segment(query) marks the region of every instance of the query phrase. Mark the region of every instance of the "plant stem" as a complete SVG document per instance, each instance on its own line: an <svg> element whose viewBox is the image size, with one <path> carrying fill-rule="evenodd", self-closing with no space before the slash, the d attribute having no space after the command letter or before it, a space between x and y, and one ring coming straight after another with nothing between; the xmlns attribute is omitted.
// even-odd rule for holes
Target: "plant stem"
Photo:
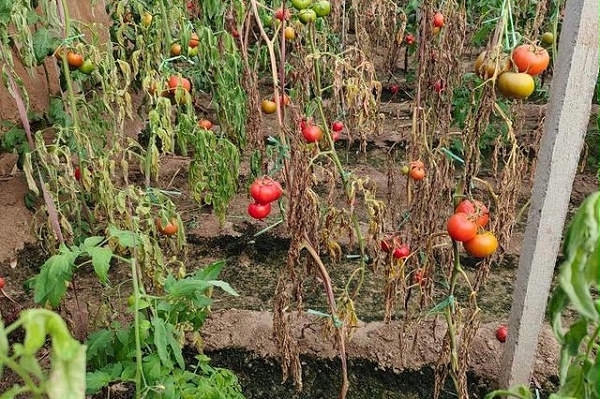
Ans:
<svg viewBox="0 0 600 399"><path fill-rule="evenodd" d="M141 338L140 331L139 308L139 303L140 299L139 294L139 284L137 272L137 263L135 258L130 259L132 277L134 301L135 310L134 315L134 328L136 352L136 371L135 375L136 393L136 398L141 399L141 390L142 368L143 366L142 361Z"/></svg>

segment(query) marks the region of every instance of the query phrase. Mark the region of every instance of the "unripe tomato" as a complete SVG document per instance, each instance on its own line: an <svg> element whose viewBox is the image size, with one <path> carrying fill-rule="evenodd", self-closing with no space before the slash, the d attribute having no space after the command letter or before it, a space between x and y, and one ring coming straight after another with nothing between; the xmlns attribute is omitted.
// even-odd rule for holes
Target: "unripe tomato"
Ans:
<svg viewBox="0 0 600 399"><path fill-rule="evenodd" d="M148 13L150 12L146 12L142 15L142 19L141 22L143 26L147 28L148 27L150 26L153 18L152 14Z"/></svg>
<svg viewBox="0 0 600 399"><path fill-rule="evenodd" d="M283 191L281 185L270 177L268 176L263 176L262 178L258 178L251 184L250 189L250 193L255 202L259 204L266 204L278 200L281 196Z"/></svg>
<svg viewBox="0 0 600 399"><path fill-rule="evenodd" d="M273 101L266 99L262 101L261 105L261 109L262 109L264 113L269 114L276 112L277 106L277 104Z"/></svg>
<svg viewBox="0 0 600 399"><path fill-rule="evenodd" d="M310 5L312 1L313 0L292 0L292 6L298 10L300 10L307 9Z"/></svg>
<svg viewBox="0 0 600 399"><path fill-rule="evenodd" d="M317 2L312 6L312 10L314 10L318 18L319 17L325 17L329 15L331 11L331 6L329 1L325 0L322 0Z"/></svg>
<svg viewBox="0 0 600 399"><path fill-rule="evenodd" d="M463 242L468 241L474 238L477 234L477 225L473 222L469 220L467 214L461 212L453 214L448 220L447 223L447 230L451 238L456 241Z"/></svg>
<svg viewBox="0 0 600 399"><path fill-rule="evenodd" d="M81 72L88 75L92 73L95 68L95 66L93 62L91 60L87 59L83 62L83 64L77 69Z"/></svg>
<svg viewBox="0 0 600 399"><path fill-rule="evenodd" d="M512 57L513 62L520 72L525 72L532 76L535 76L547 69L550 59L549 55L546 49L533 45L525 44L517 47L513 50Z"/></svg>
<svg viewBox="0 0 600 399"><path fill-rule="evenodd" d="M535 82L531 75L526 73L504 72L497 78L497 86L500 92L505 96L509 98L520 99L524 99L530 96L535 89Z"/></svg>
<svg viewBox="0 0 600 399"><path fill-rule="evenodd" d="M271 210L271 205L270 203L262 204L258 203L254 202L256 203L250 203L248 206L248 210L247 208L248 213L252 218L260 220L265 218L270 214Z"/></svg>
<svg viewBox="0 0 600 399"><path fill-rule="evenodd" d="M487 231L480 234L476 234L472 239L463 242L463 246L467 253L473 257L484 258L489 256L493 254L496 250L498 246L498 242L496 238L493 233Z"/></svg>
<svg viewBox="0 0 600 399"><path fill-rule="evenodd" d="M407 165L403 165L401 169L401 173L404 175L408 175L410 171L410 167Z"/></svg>
<svg viewBox="0 0 600 399"><path fill-rule="evenodd" d="M488 57L488 52L484 50L477 58L474 64L474 71L481 77L485 79L489 79L495 75L498 76L503 73L509 71L511 64L510 58L505 54L503 53L498 56L498 58L494 58Z"/></svg>
<svg viewBox="0 0 600 399"><path fill-rule="evenodd" d="M163 234L169 236L176 234L178 230L178 225L177 220L176 218L172 218L167 224L163 226L162 221L160 217L155 220L156 226L158 231Z"/></svg>
<svg viewBox="0 0 600 399"><path fill-rule="evenodd" d="M284 13L284 10L281 8L280 8L276 10L274 14L275 18L281 21L285 20L289 20L291 13L289 9L287 8L286 8Z"/></svg>
<svg viewBox="0 0 600 399"><path fill-rule="evenodd" d="M504 343L506 340L508 332L508 330L507 326L502 325L498 327L496 331L496 337L500 342Z"/></svg>
<svg viewBox="0 0 600 399"><path fill-rule="evenodd" d="M472 220L477 224L477 226L482 228L486 226L489 220L489 211L487 207L481 201L475 200L471 201L466 199L459 203L455 209L455 213L464 213Z"/></svg>
<svg viewBox="0 0 600 399"><path fill-rule="evenodd" d="M296 37L296 33L294 28L290 26L286 26L284 30L284 36L286 40L290 41L295 39Z"/></svg>
<svg viewBox="0 0 600 399"><path fill-rule="evenodd" d="M187 56L190 57L194 57L198 55L198 47L190 47L188 46L187 52Z"/></svg>
<svg viewBox="0 0 600 399"><path fill-rule="evenodd" d="M553 44L554 42L554 34L551 32L545 32L541 37L541 42L546 45L548 46Z"/></svg>
<svg viewBox="0 0 600 399"><path fill-rule="evenodd" d="M210 130L212 126L212 122L206 119L200 119L198 122L198 126L204 129L209 130Z"/></svg>
<svg viewBox="0 0 600 399"><path fill-rule="evenodd" d="M314 125L310 125L305 127L302 131L303 136L308 143L311 143L316 142L320 140L322 136L322 129L318 126Z"/></svg>
<svg viewBox="0 0 600 399"><path fill-rule="evenodd" d="M433 20L433 26L436 27L441 28L444 24L444 16L442 13L438 12L434 15Z"/></svg>
<svg viewBox="0 0 600 399"><path fill-rule="evenodd" d="M303 9L298 13L298 17L300 21L304 24L308 24L309 22L313 22L317 19L317 15L313 9Z"/></svg>

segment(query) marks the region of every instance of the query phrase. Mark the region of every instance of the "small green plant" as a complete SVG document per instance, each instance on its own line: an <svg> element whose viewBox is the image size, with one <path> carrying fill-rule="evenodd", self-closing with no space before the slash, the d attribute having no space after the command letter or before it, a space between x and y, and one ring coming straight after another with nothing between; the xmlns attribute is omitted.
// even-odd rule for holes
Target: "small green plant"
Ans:
<svg viewBox="0 0 600 399"><path fill-rule="evenodd" d="M599 398L600 372L599 336L600 302L591 294L598 291L600 262L600 218L599 213L600 193L596 192L588 197L582 204L570 224L563 245L565 259L560 268L559 275L559 285L555 291L550 302L550 312L554 333L562 347L559 363L560 388L557 392L550 395L550 399L562 399L581 398L592 399ZM534 399L533 395L526 386L519 386L506 390L497 390L487 395L485 399L490 399L498 396L505 395L522 399ZM567 309L573 309L580 315L565 332L562 323L562 317Z"/></svg>
<svg viewBox="0 0 600 399"><path fill-rule="evenodd" d="M86 347L72 337L65 322L57 313L44 309L30 309L22 312L16 321L5 327L0 318L0 378L5 367L10 369L21 378L23 384L16 384L0 396L4 399L19 397L62 399L83 399L85 395L85 357ZM38 352L46 342L46 337L51 337L50 370L44 370L37 357ZM8 336L21 327L25 332L24 342L9 345Z"/></svg>

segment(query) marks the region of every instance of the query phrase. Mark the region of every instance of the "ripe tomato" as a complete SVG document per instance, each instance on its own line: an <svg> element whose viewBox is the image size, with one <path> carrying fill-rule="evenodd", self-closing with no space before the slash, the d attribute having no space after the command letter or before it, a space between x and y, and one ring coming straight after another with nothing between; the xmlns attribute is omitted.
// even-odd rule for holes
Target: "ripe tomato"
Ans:
<svg viewBox="0 0 600 399"><path fill-rule="evenodd" d="M424 178L426 173L424 168L419 166L411 166L410 168L409 175L412 179L417 181L425 179Z"/></svg>
<svg viewBox="0 0 600 399"><path fill-rule="evenodd" d="M391 251L393 247L393 243L390 241L389 237L385 239L383 239L381 240L380 245L381 250L385 252L389 252Z"/></svg>
<svg viewBox="0 0 600 399"><path fill-rule="evenodd" d="M80 167L77 167L74 172L74 176L77 181L80 181L81 177L81 171Z"/></svg>
<svg viewBox="0 0 600 399"><path fill-rule="evenodd" d="M171 56L177 56L181 55L182 50L182 46L178 43L173 43L170 48L170 52Z"/></svg>
<svg viewBox="0 0 600 399"><path fill-rule="evenodd" d="M442 13L438 12L434 15L433 20L433 26L436 27L441 28L444 24L444 16Z"/></svg>
<svg viewBox="0 0 600 399"><path fill-rule="evenodd" d="M282 194L282 188L279 183L268 176L263 176L262 178L258 178L251 184L250 189L250 193L255 202L259 204L267 204L280 198Z"/></svg>
<svg viewBox="0 0 600 399"><path fill-rule="evenodd" d="M506 54L502 53L496 58L492 58L488 56L488 52L484 50L477 58L474 64L474 70L481 78L488 79L494 76L498 76L503 73L509 71L511 64L510 58Z"/></svg>
<svg viewBox="0 0 600 399"><path fill-rule="evenodd" d="M198 33L193 32L190 36L190 37L188 45L189 47L194 48L198 46L199 44L199 36L196 34Z"/></svg>
<svg viewBox="0 0 600 399"><path fill-rule="evenodd" d="M262 101L261 107L264 113L269 114L271 114L275 112L277 108L277 104L273 101L266 99Z"/></svg>
<svg viewBox="0 0 600 399"><path fill-rule="evenodd" d="M231 35L235 38L239 38L240 36L240 35L239 31L235 28L234 27L231 31Z"/></svg>
<svg viewBox="0 0 600 399"><path fill-rule="evenodd" d="M404 244L394 249L393 256L396 259L400 259L408 257L410 254L410 249L408 245Z"/></svg>
<svg viewBox="0 0 600 399"><path fill-rule="evenodd" d="M549 64L550 57L546 49L533 45L525 44L517 47L513 50L512 57L513 62L520 72L524 72L530 74L531 76L535 76L546 70Z"/></svg>
<svg viewBox="0 0 600 399"><path fill-rule="evenodd" d="M156 226L158 231L163 234L169 236L174 235L178 230L177 218L173 218L164 226L162 225L162 221L160 217L155 220Z"/></svg>
<svg viewBox="0 0 600 399"><path fill-rule="evenodd" d="M67 52L67 59L68 65L72 68L78 68L82 66L84 62L83 56L79 54L72 51Z"/></svg>
<svg viewBox="0 0 600 399"><path fill-rule="evenodd" d="M467 214L460 212L454 214L448 219L447 224L447 230L451 238L456 241L463 242L468 241L476 237L477 233L477 224L469 220Z"/></svg>
<svg viewBox="0 0 600 399"><path fill-rule="evenodd" d="M422 286L423 286L426 284L427 278L426 279L423 275L423 271L422 269L418 269L415 273L413 277L414 284L415 283L416 283Z"/></svg>
<svg viewBox="0 0 600 399"><path fill-rule="evenodd" d="M455 209L455 213L464 213L477 224L477 226L482 228L486 226L489 220L489 211L487 207L481 201L475 200L471 201L466 199L459 203Z"/></svg>
<svg viewBox="0 0 600 399"><path fill-rule="evenodd" d="M331 134L332 139L334 142L339 140L340 138L340 132L338 132L332 131Z"/></svg>
<svg viewBox="0 0 600 399"><path fill-rule="evenodd" d="M506 341L508 330L507 326L502 325L498 327L496 331L496 338L502 343Z"/></svg>
<svg viewBox="0 0 600 399"><path fill-rule="evenodd" d="M287 8L286 7L285 12L280 6L280 8L276 10L274 14L275 18L281 21L285 20L289 20L291 13L289 9Z"/></svg>
<svg viewBox="0 0 600 399"><path fill-rule="evenodd" d="M334 121L332 125L332 130L335 132L340 132L343 130L344 126L342 122L340 121Z"/></svg>
<svg viewBox="0 0 600 399"><path fill-rule="evenodd" d="M252 218L261 220L262 219L263 219L269 215L271 211L271 205L270 203L262 204L258 203L254 202L256 203L249 203L247 211L248 213Z"/></svg>
<svg viewBox="0 0 600 399"><path fill-rule="evenodd" d="M530 96L533 92L535 88L535 83L531 75L526 73L504 72L497 78L497 86L500 92L505 96L509 98L520 99L524 99Z"/></svg>
<svg viewBox="0 0 600 399"><path fill-rule="evenodd" d="M410 33L405 36L405 40L408 45L412 45L415 41L415 37L411 34Z"/></svg>
<svg viewBox="0 0 600 399"><path fill-rule="evenodd" d="M463 246L469 255L475 257L482 258L487 257L493 254L496 250L498 246L498 242L496 238L493 233L487 231L480 234L476 234L472 239L463 242Z"/></svg>
<svg viewBox="0 0 600 399"><path fill-rule="evenodd" d="M209 130L210 130L212 126L212 122L206 119L200 119L198 122L198 126L199 126L204 129Z"/></svg>
<svg viewBox="0 0 600 399"><path fill-rule="evenodd" d="M434 84L434 90L438 93L442 92L444 90L445 86L445 84L443 80L442 79L438 79Z"/></svg>
<svg viewBox="0 0 600 399"><path fill-rule="evenodd" d="M177 88L178 87L182 87L185 91L189 92L191 89L191 82L186 78L181 77L176 75L174 75L169 78L168 83L169 91L174 92Z"/></svg>
<svg viewBox="0 0 600 399"><path fill-rule="evenodd" d="M286 40L290 41L295 39L296 37L296 33L294 28L290 26L286 26L284 30L284 36Z"/></svg>
<svg viewBox="0 0 600 399"><path fill-rule="evenodd" d="M290 101L290 97L286 94L285 93L281 93L279 94L280 98L280 106L283 107L289 105ZM274 94L273 97L271 99L272 102L276 103L276 100Z"/></svg>
<svg viewBox="0 0 600 399"><path fill-rule="evenodd" d="M394 85L391 85L389 89L392 94L394 95L398 93L399 91L399 86L396 84L392 84Z"/></svg>
<svg viewBox="0 0 600 399"><path fill-rule="evenodd" d="M322 136L322 130L319 126L313 125L309 125L302 129L302 132L303 136L308 143L311 143L316 142L320 140Z"/></svg>
<svg viewBox="0 0 600 399"><path fill-rule="evenodd" d="M0 277L0 290L4 289L5 285L5 281L4 278Z"/></svg>

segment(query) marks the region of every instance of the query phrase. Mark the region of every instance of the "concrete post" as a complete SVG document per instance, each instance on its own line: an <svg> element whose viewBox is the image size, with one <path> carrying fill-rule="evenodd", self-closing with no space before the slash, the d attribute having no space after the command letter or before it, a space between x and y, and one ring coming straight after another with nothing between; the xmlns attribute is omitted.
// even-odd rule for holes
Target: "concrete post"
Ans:
<svg viewBox="0 0 600 399"><path fill-rule="evenodd" d="M499 386L505 388L519 384L529 384L541 325L543 321L549 292L561 239L574 179L589 120L592 98L599 69L599 9L597 0L568 0L566 4L565 16L561 32L543 135L541 142L533 186L531 204L517 274L509 323L509 333L505 351L503 355Z"/></svg>

